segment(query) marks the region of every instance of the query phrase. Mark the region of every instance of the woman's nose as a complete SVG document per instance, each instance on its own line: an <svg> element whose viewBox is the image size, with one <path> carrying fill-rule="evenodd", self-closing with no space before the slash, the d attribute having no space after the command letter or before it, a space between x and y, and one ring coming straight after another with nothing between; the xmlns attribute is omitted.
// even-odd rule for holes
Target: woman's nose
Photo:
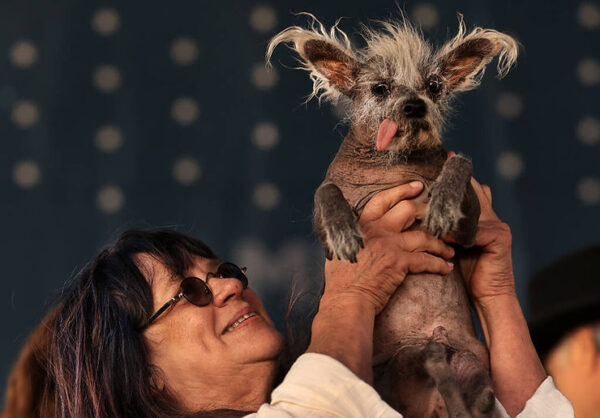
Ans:
<svg viewBox="0 0 600 418"><path fill-rule="evenodd" d="M207 283L213 294L213 303L218 307L224 306L229 300L240 298L243 290L243 286L240 280L233 278L226 278L210 277Z"/></svg>

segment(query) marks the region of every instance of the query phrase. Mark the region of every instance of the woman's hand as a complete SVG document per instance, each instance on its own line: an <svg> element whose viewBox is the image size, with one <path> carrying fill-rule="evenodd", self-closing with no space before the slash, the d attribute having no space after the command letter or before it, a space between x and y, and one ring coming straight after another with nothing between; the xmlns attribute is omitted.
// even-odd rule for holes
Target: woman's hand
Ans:
<svg viewBox="0 0 600 418"><path fill-rule="evenodd" d="M460 258L459 264L469 291L474 303L485 303L491 299L500 296L516 296L511 251L512 236L509 226L501 221L493 210L491 192L489 186L480 184L473 178L471 183L479 199L481 210L475 244L476 248L466 251Z"/></svg>
<svg viewBox="0 0 600 418"><path fill-rule="evenodd" d="M364 238L365 247L357 255L357 263L335 260L327 261L325 267L326 284L324 298L331 295L337 299L347 297L360 299L366 303L365 309L372 309L375 314L379 313L409 272L415 273L426 272L445 274L449 273L453 267L452 263L446 261L454 256L454 250L440 240L421 231L405 231L419 218L423 217L426 205L409 199L419 195L424 185L420 182L414 182L380 192L371 199L361 215L359 222Z"/></svg>

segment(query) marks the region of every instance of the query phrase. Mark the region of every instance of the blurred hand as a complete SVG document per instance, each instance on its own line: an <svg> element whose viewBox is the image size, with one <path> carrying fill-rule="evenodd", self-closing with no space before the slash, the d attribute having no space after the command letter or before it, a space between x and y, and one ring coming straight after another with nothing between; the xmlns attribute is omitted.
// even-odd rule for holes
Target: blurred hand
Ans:
<svg viewBox="0 0 600 418"><path fill-rule="evenodd" d="M490 187L480 184L473 178L471 183L479 199L481 211L475 243L475 247L466 251L459 259L459 264L471 296L475 302L485 302L487 299L502 295L516 296L511 251L512 236L509 226L501 221L492 209L492 199ZM442 237L450 243L451 237Z"/></svg>
<svg viewBox="0 0 600 418"><path fill-rule="evenodd" d="M440 240L422 231L405 231L417 220L424 216L426 204L409 200L419 195L424 185L418 181L380 192L372 198L363 211L359 222L364 238L365 247L357 255L357 263L335 260L327 261L325 267L326 286L323 298L326 302L330 296L338 300L345 297L355 298L366 304L366 308L372 308L376 314L382 311L391 296L409 273L432 272L430 273L448 274L453 268L453 264L446 261L454 256L454 250Z"/></svg>

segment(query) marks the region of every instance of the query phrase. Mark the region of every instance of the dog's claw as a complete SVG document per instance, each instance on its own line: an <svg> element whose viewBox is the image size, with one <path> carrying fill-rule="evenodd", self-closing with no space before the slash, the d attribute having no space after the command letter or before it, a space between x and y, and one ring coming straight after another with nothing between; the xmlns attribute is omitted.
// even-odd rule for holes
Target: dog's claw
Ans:
<svg viewBox="0 0 600 418"><path fill-rule="evenodd" d="M356 255L361 248L364 248L364 240L356 222L353 220L348 222L339 222L333 225L326 227L329 229L328 234L330 238L327 243L331 253L340 260L347 260L355 264L357 261Z"/></svg>
<svg viewBox="0 0 600 418"><path fill-rule="evenodd" d="M432 186L432 188L425 218L424 225L425 229L438 238L450 232L457 225L459 220L462 216L460 208L461 200L453 194L439 187L439 185Z"/></svg>

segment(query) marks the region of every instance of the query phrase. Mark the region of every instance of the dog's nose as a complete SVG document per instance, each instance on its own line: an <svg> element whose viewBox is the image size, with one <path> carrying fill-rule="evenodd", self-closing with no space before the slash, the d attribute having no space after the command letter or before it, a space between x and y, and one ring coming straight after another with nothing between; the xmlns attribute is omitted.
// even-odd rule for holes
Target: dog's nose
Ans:
<svg viewBox="0 0 600 418"><path fill-rule="evenodd" d="M421 99L411 99L404 103L402 110L404 114L407 118L420 118L425 116L427 110L426 103Z"/></svg>

